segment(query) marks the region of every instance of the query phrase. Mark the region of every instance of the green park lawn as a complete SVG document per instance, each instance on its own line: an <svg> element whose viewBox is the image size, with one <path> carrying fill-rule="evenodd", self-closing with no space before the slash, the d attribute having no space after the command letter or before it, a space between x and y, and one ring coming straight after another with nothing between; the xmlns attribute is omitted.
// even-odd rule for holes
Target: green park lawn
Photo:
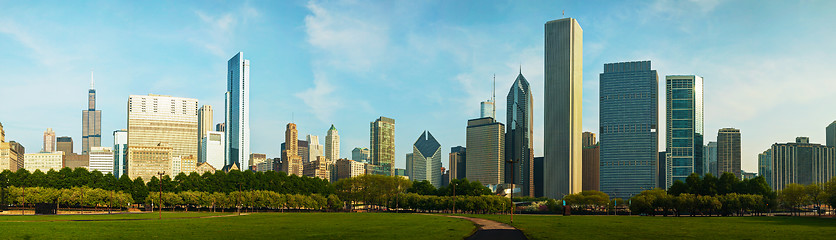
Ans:
<svg viewBox="0 0 836 240"><path fill-rule="evenodd" d="M515 215L513 226L523 231L529 239L649 239L776 239L833 239L836 234L836 218L796 217L658 217L636 216L566 216L544 215ZM510 219L508 215L468 215L508 223Z"/></svg>
<svg viewBox="0 0 836 240"><path fill-rule="evenodd" d="M95 219L156 219L158 215L150 213L94 216L90 215L34 216L0 216L0 238L7 239L461 239L471 234L476 229L470 221L445 217L413 214L375 213L254 213L244 216L182 219L186 217L194 217L229 214L195 213L169 213L163 212L163 220L68 221L65 220L78 219L88 220Z"/></svg>

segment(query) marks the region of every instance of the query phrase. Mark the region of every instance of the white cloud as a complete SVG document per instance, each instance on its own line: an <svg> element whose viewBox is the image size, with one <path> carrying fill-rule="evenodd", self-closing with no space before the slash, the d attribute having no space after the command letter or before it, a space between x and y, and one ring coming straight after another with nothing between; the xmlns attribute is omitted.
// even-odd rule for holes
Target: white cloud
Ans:
<svg viewBox="0 0 836 240"><path fill-rule="evenodd" d="M381 21L376 21L360 14L353 14L349 11L335 11L313 1L309 1L306 7L312 12L304 18L308 43L316 49L317 53L321 53L329 67L348 70L361 73L371 71L372 67L380 63L384 58L389 44L388 27L386 23Z"/></svg>
<svg viewBox="0 0 836 240"><path fill-rule="evenodd" d="M334 115L336 110L341 109L343 105L338 96L334 95L335 88L326 78L323 73L314 73L314 87L296 94L295 96L301 99L308 107L309 112L315 115L315 117L324 122L331 120Z"/></svg>
<svg viewBox="0 0 836 240"><path fill-rule="evenodd" d="M219 14L212 14L199 10L195 10L194 14L200 19L203 24L197 32L191 36L190 41L204 48L214 55L221 57L228 57L232 51L230 49L233 44L233 39L235 39L235 33L240 26L252 19L258 18L260 14L255 8L251 7L246 3L236 10Z"/></svg>

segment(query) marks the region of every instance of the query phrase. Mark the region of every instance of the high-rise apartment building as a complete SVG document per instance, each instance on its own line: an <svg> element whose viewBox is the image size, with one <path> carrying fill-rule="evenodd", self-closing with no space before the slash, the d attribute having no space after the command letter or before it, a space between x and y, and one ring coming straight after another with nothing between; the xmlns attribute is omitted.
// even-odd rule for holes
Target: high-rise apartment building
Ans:
<svg viewBox="0 0 836 240"><path fill-rule="evenodd" d="M87 154L92 147L97 147L101 146L101 110L96 110L96 93L92 73L91 71L91 86L88 92L88 109L82 111L82 155Z"/></svg>
<svg viewBox="0 0 836 240"><path fill-rule="evenodd" d="M199 156L198 162L201 163L208 162L212 166L225 166L224 153L225 146L224 142L225 140L223 132L213 131L208 131L201 142L202 146L202 152Z"/></svg>
<svg viewBox="0 0 836 240"><path fill-rule="evenodd" d="M468 120L466 135L467 162L465 172L467 180L474 181L478 181L484 185L491 184L501 184L505 183L505 126L491 117Z"/></svg>
<svg viewBox="0 0 836 240"><path fill-rule="evenodd" d="M330 130L327 131L325 142L325 155L331 162L335 161L339 159L340 151L340 138L337 130L332 123Z"/></svg>
<svg viewBox="0 0 836 240"><path fill-rule="evenodd" d="M729 128L723 128L718 131L717 140L717 158L718 174L722 174L726 172L733 173L739 180L741 177L741 137L739 129Z"/></svg>
<svg viewBox="0 0 836 240"><path fill-rule="evenodd" d="M827 146L809 143L809 138L805 137L798 137L794 143L776 143L771 146L771 187L776 191L783 190L786 185L792 183L796 183L804 185L815 184L822 184L836 176L836 147Z"/></svg>
<svg viewBox="0 0 836 240"><path fill-rule="evenodd" d="M198 146L198 156L197 154L198 159L202 159L201 154L203 153L202 146L202 141L206 135L208 131L213 131L213 110L211 105L204 105L199 108L198 113L198 140L197 138Z"/></svg>
<svg viewBox="0 0 836 240"><path fill-rule="evenodd" d="M718 145L716 141L712 141L705 145L703 152L704 156L704 163L707 167L707 173L711 173L713 176L718 177L720 176L721 172L718 171Z"/></svg>
<svg viewBox="0 0 836 240"><path fill-rule="evenodd" d="M582 190L593 190L600 191L600 147L597 142L595 133L587 132L583 132L582 137L582 179L583 177L582 186Z"/></svg>
<svg viewBox="0 0 836 240"><path fill-rule="evenodd" d="M71 137L65 136L61 136L63 137L57 137L56 140L56 151L61 151L65 153L66 154L72 154L73 152L73 142Z"/></svg>
<svg viewBox="0 0 836 240"><path fill-rule="evenodd" d="M121 130L117 130L113 132L113 137L114 141L113 146L113 161L113 174L116 178L120 178L120 177L128 172L127 167L127 151L128 135L127 130L123 129Z"/></svg>
<svg viewBox="0 0 836 240"><path fill-rule="evenodd" d="M155 145L135 145L128 143L128 176L133 179L141 178L146 183L159 173L162 173L170 175L172 171L172 164L175 160L172 155L173 149L172 147L162 143ZM132 134L129 129L129 139ZM194 132L196 135L196 130Z"/></svg>
<svg viewBox="0 0 836 240"><path fill-rule="evenodd" d="M534 196L533 180L532 176L533 172L532 164L533 158L533 97L529 83L524 76L520 72L511 87L507 96L506 114L506 135L505 139L506 173L506 178L505 182L513 182L520 190L520 196ZM514 161L514 163L509 163L506 161Z"/></svg>
<svg viewBox="0 0 836 240"><path fill-rule="evenodd" d="M358 161L361 162L365 162L369 160L370 149L366 148L361 148L357 147L352 150L352 160Z"/></svg>
<svg viewBox="0 0 836 240"><path fill-rule="evenodd" d="M294 174L298 176L303 176L303 170L304 164L302 159L299 155L298 148L299 143L298 138L298 133L296 128L296 124L292 123L288 123L286 127L285 138L285 148L282 152L282 171L290 175Z"/></svg>
<svg viewBox="0 0 836 240"><path fill-rule="evenodd" d="M104 174L113 173L114 165L114 153L112 147L92 147L89 153L89 171L98 171Z"/></svg>
<svg viewBox="0 0 836 240"><path fill-rule="evenodd" d="M150 94L146 95L131 95L128 100L128 149L141 146L165 146L171 149L170 156L178 157L191 156L197 156L197 145L198 121L197 117L198 105L197 99L175 97ZM142 172L140 176L146 181L145 175L153 170L146 169L135 171L131 170L136 166L144 165L143 169L152 166L160 166L156 164L148 164L142 163L143 159L157 160L153 158L131 159L129 153L128 164L129 172ZM164 171L170 169L170 165L158 171ZM133 179L138 176L128 175Z"/></svg>
<svg viewBox="0 0 836 240"><path fill-rule="evenodd" d="M43 145L42 152L46 152L48 153L55 152L56 150L56 137L55 132L51 129L53 128L47 128L43 135Z"/></svg>
<svg viewBox="0 0 836 240"><path fill-rule="evenodd" d="M826 146L835 147L836 147L836 121L831 122L826 128Z"/></svg>
<svg viewBox="0 0 836 240"><path fill-rule="evenodd" d="M243 52L240 52L228 61L228 67L227 86L225 110L225 140L226 148L225 153L226 157L225 162L226 166L235 163L240 167L245 165L250 152L249 98L250 88L250 80L249 76L250 62L243 57ZM241 169L245 170L246 166Z"/></svg>
<svg viewBox="0 0 836 240"><path fill-rule="evenodd" d="M378 166L384 169L388 169L390 173L388 175L393 175L395 161L395 120L393 119L382 116L375 121L370 123L370 158L369 160L370 164Z"/></svg>
<svg viewBox="0 0 836 240"><path fill-rule="evenodd" d="M600 74L600 100L599 115L600 137L600 187L601 191L613 197L627 199L645 190L654 188L657 184L658 159L658 75L656 70L652 70L650 61L610 63L604 65L604 72Z"/></svg>
<svg viewBox="0 0 836 240"><path fill-rule="evenodd" d="M365 167L364 163L352 160L346 159L338 159L335 164L337 171L337 180L342 179L349 178L361 175L365 173Z"/></svg>
<svg viewBox="0 0 836 240"><path fill-rule="evenodd" d="M457 147L452 147L449 156L448 160L449 160L450 179L464 179L466 175L466 148L461 146L455 146Z"/></svg>
<svg viewBox="0 0 836 240"><path fill-rule="evenodd" d="M758 174L764 177L767 183L771 187L773 187L772 178L772 148L766 150L758 155Z"/></svg>
<svg viewBox="0 0 836 240"><path fill-rule="evenodd" d="M666 188L678 180L683 182L691 173L704 174L703 153L703 138L704 134L703 123L703 78L695 75L668 75L666 79L666 90L667 94L666 103L666 150L668 158L666 160Z"/></svg>
<svg viewBox="0 0 836 240"><path fill-rule="evenodd" d="M583 56L583 32L576 19L570 18L548 21L545 25L545 42L544 81L545 85L544 100L545 137L544 142L544 193L546 197L558 199L568 194L581 192L582 186L582 147L581 143L582 123L582 92Z"/></svg>
<svg viewBox="0 0 836 240"><path fill-rule="evenodd" d="M319 140L318 136L312 135L308 135L307 134L306 139L308 143L308 158L304 159L306 163L315 161L316 160L318 156L324 156L324 149L323 145L319 144Z"/></svg>
<svg viewBox="0 0 836 240"><path fill-rule="evenodd" d="M413 152L411 158L406 160L411 163L411 173L409 173L410 180L417 181L421 181L426 180L436 187L442 187L441 174L441 169L442 165L441 158L441 145L432 135L429 131L424 131L420 137L416 141L413 145Z"/></svg>
<svg viewBox="0 0 836 240"><path fill-rule="evenodd" d="M52 169L56 171L60 170L63 166L63 152L42 152L38 153L24 153L24 168L29 171L32 172L39 170L44 173L45 173Z"/></svg>

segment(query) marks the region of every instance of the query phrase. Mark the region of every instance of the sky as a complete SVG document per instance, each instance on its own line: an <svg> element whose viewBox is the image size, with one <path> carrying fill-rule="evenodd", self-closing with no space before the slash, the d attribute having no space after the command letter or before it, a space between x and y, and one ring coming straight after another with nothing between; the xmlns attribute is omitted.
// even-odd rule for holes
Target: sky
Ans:
<svg viewBox="0 0 836 240"><path fill-rule="evenodd" d="M341 136L341 157L350 157L352 148L369 146L369 123L382 116L396 119L396 167L405 168L405 157L423 131L430 131L441 144L444 167L451 147L465 145L466 120L479 117L479 102L491 98L492 80L496 76L497 120L505 122L505 100L512 83L520 71L529 80L534 94L534 155L543 156L543 105L544 23L566 17L576 18L583 30L583 131L598 132L598 77L605 63L650 60L660 79L660 123L664 123L664 75L694 74L704 77L705 142L716 140L718 128L733 127L742 130L742 170L757 171L757 156L775 142L791 142L798 136L809 136L812 142L825 143L825 127L836 119L836 112L826 106L834 100L836 85L836 18L834 1L722 1L718 0L644 1L274 1L0 1L0 119L8 139L22 143L28 152L40 151L45 128L53 128L57 136L72 136L77 153L81 147L81 111L85 109L92 71L102 116L102 144L113 144L112 131L126 128L128 95L160 94L199 99L199 104L214 106L214 123L222 122L227 60L240 51L251 62L251 151L278 158L286 124L295 121L301 138L308 134L323 136L333 123ZM664 135L660 134L660 151L664 151Z"/></svg>

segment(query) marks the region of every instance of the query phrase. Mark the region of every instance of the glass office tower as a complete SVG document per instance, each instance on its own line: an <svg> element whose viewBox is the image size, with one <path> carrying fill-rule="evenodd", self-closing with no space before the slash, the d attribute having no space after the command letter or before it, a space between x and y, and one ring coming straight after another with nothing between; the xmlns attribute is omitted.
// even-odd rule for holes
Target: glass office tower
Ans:
<svg viewBox="0 0 836 240"><path fill-rule="evenodd" d="M666 119L666 150L668 154L666 161L666 187L670 186L676 180L684 181L691 173L704 174L703 153L703 138L704 134L703 123L703 78L695 75L668 75L666 79L667 110Z"/></svg>

